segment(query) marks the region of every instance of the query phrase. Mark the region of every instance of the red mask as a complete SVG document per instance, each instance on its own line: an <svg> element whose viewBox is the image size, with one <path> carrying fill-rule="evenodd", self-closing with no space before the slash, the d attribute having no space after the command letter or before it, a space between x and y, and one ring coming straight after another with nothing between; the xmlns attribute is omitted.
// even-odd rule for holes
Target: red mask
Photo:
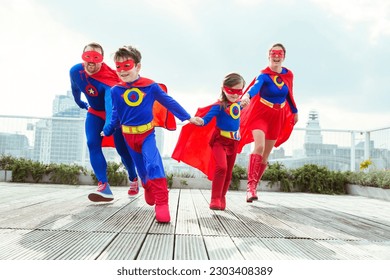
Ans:
<svg viewBox="0 0 390 280"><path fill-rule="evenodd" d="M87 62L88 63L101 63L103 60L103 55L95 51L87 51L83 53L82 56L83 61Z"/></svg>
<svg viewBox="0 0 390 280"><path fill-rule="evenodd" d="M223 88L225 92L225 93L229 94L233 94L231 95L235 94L242 95L242 89L234 89L229 87L223 86Z"/></svg>
<svg viewBox="0 0 390 280"><path fill-rule="evenodd" d="M271 50L269 53L270 57L273 58L284 58L284 51L282 50Z"/></svg>
<svg viewBox="0 0 390 280"><path fill-rule="evenodd" d="M123 70L124 71L129 71L134 68L135 63L133 62L135 61L128 59L130 60L128 60L121 62L115 62L116 66L116 71L119 72Z"/></svg>

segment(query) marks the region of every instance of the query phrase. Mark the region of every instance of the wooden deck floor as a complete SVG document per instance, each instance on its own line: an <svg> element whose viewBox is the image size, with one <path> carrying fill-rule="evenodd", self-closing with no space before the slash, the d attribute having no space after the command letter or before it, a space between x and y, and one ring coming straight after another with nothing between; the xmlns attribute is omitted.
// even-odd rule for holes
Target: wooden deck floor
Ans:
<svg viewBox="0 0 390 280"><path fill-rule="evenodd" d="M91 203L86 196L96 186L76 186L0 183L0 191L2 198L0 206L0 260L183 260L381 260L390 260L390 202L355 196L336 196L296 193L265 192L260 194L260 201L251 204L245 203L245 192L229 191L226 211L213 211L208 208L210 190L186 189L170 189L170 205L172 220L169 224L155 223L153 207L147 205L144 201L142 192L136 197L131 199L127 198L127 189L122 187L112 187L116 199L110 203Z"/></svg>

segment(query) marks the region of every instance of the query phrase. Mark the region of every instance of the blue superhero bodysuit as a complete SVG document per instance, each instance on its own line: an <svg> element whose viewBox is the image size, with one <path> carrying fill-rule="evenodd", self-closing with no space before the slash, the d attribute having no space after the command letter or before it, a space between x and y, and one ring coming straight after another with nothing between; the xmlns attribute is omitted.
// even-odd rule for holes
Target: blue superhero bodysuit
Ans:
<svg viewBox="0 0 390 280"><path fill-rule="evenodd" d="M249 88L248 93L251 98L260 92L261 97L270 102L276 104L280 104L286 101L289 103L292 113L297 113L298 111L296 107L289 94L289 90L287 86L283 82L276 74L272 76L268 74L262 73L257 77L253 86ZM288 70L285 68L283 68L281 74L286 74Z"/></svg>
<svg viewBox="0 0 390 280"><path fill-rule="evenodd" d="M216 117L216 125L219 129L227 131L237 131L239 128L239 122L240 112L241 108L239 103L229 103L227 108L225 109L221 107L221 103L217 102L211 106L207 114L203 117L202 117L204 121L204 125L206 125L210 122L213 117Z"/></svg>
<svg viewBox="0 0 390 280"><path fill-rule="evenodd" d="M113 87L111 91L113 106L111 125L104 128L104 135L110 135L115 127L121 126L123 134L129 147L129 150L133 158L144 189L145 201L150 205L155 205L156 220L159 222L169 222L170 218L168 202L168 189L167 182L161 157L156 144L153 121L154 117L153 112L153 104L157 101L182 121L190 119L190 115L171 97L167 95L157 83L145 78L139 78L131 83L123 83Z"/></svg>
<svg viewBox="0 0 390 280"><path fill-rule="evenodd" d="M80 108L88 110L85 125L85 129L91 164L98 181L103 183L107 183L107 163L103 154L102 147L102 138L100 134L104 127L111 122L112 110L112 103L110 91L115 79L116 73L103 63L101 69L97 74L100 74L94 79L95 74L91 76L86 73L82 63L73 66L70 70L70 76L72 93L76 103ZM121 160L127 170L130 181L133 181L137 176L135 169L134 163L131 157L120 129L118 129L113 133L116 150L121 157ZM81 101L81 92L83 92L88 102ZM120 80L116 76L117 82Z"/></svg>
<svg viewBox="0 0 390 280"><path fill-rule="evenodd" d="M131 83L123 83L113 87L111 91L113 106L111 125L104 128L105 135L110 135L115 127L121 125L127 127L138 127L151 123L153 119L153 105L156 100L160 103L182 121L190 119L190 115L186 112L184 108L165 92L161 88L157 83L145 78L139 78ZM124 131L124 135L130 148L131 154L134 160L143 185L145 186L149 180L161 178L165 178L165 174L160 154L156 145L155 136L153 127L143 133L136 133L138 139L132 139L126 138L129 134Z"/></svg>

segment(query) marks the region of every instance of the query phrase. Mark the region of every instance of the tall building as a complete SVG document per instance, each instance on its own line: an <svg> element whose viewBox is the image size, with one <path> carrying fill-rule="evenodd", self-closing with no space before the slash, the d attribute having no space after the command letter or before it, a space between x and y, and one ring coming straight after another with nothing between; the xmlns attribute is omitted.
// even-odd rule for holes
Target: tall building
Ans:
<svg viewBox="0 0 390 280"><path fill-rule="evenodd" d="M52 115L55 116L62 114L64 112L68 112L66 116L75 117L80 117L81 110L75 110L80 108L75 104L71 91L67 91L66 95L56 95L54 100L53 101L52 111ZM70 113L69 114L69 109L74 112Z"/></svg>
<svg viewBox="0 0 390 280"><path fill-rule="evenodd" d="M50 164L51 138L52 123L51 119L40 119L35 125L35 137L34 144L33 155L32 159L35 161L38 161L45 164Z"/></svg>
<svg viewBox="0 0 390 280"><path fill-rule="evenodd" d="M66 95L57 95L54 100L52 110L53 114L52 118L44 119L37 122L35 126L35 136L33 157L34 159L44 163L58 163L86 165L86 144L84 126L86 114L86 110L81 110L75 103L72 95L69 90Z"/></svg>
<svg viewBox="0 0 390 280"><path fill-rule="evenodd" d="M67 95L57 95L53 102L53 116L51 126L50 161L60 163L73 163L81 165L91 169L89 158L89 154L85 133L85 122L87 111L78 107L75 102L71 91L67 91ZM103 151L106 161L121 162L120 157L115 148L105 147Z"/></svg>
<svg viewBox="0 0 390 280"><path fill-rule="evenodd" d="M31 158L31 154L30 156L31 151L29 147L29 143L28 139L25 135L9 133L4 133L0 132L0 155L10 155L14 157Z"/></svg>
<svg viewBox="0 0 390 280"><path fill-rule="evenodd" d="M324 142L323 141L321 133L321 128L319 124L319 116L317 111L313 110L309 112L308 121L306 127L308 129L305 134L305 143L321 144Z"/></svg>

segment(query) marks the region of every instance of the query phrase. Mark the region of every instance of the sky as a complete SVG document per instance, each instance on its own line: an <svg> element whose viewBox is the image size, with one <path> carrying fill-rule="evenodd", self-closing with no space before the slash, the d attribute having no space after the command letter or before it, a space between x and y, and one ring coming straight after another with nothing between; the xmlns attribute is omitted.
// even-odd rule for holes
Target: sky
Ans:
<svg viewBox="0 0 390 280"><path fill-rule="evenodd" d="M75 64L80 63L82 50L85 45L93 41L101 43L105 50L105 61L109 66L113 66L112 54L122 45L133 45L143 53L141 75L167 85L169 94L177 100L190 114L194 114L197 108L212 104L219 96L223 77L230 72L239 72L249 84L259 71L268 65L267 52L271 45L279 42L284 44L287 50L284 65L294 73L294 94L299 112L299 121L296 127L305 127L311 110L318 111L321 129L334 129L368 130L390 126L390 88L388 83L390 76L390 0L300 0L283 1L279 0L129 0L0 0L0 48L1 84L0 115L16 115L38 117L51 117L53 101L56 95L64 95L70 90L69 69Z"/></svg>

